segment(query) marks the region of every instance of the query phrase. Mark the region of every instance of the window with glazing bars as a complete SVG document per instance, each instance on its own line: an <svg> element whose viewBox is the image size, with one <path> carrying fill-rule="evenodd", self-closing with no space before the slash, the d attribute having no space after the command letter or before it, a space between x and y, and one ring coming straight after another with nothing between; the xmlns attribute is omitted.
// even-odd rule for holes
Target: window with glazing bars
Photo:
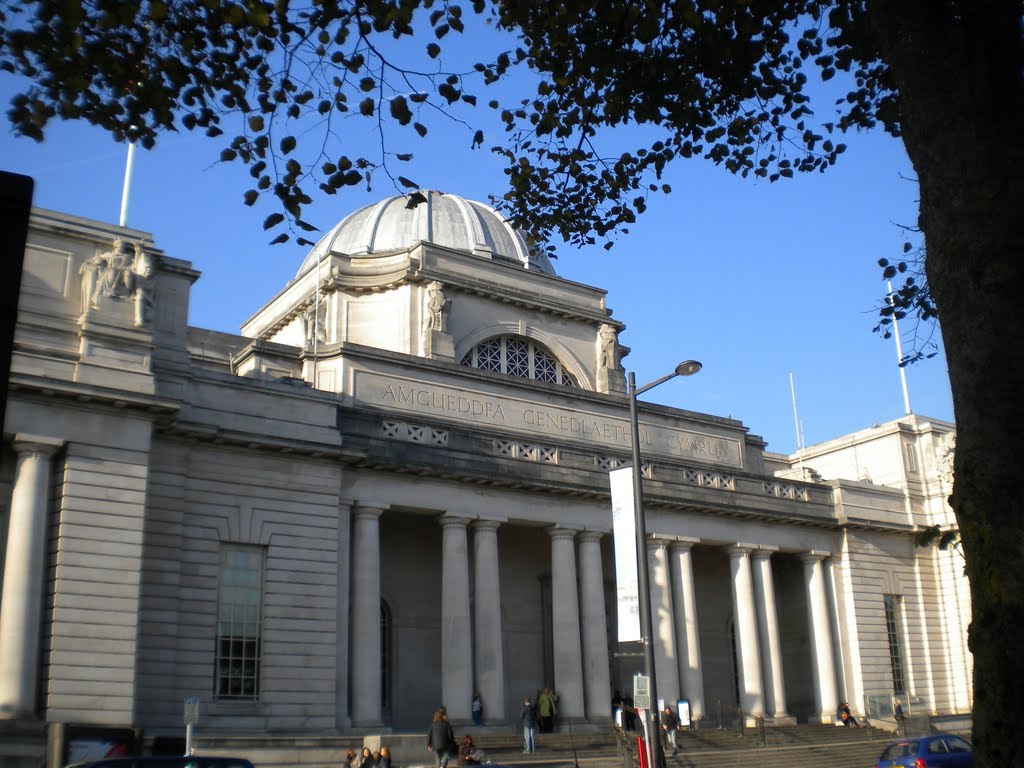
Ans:
<svg viewBox="0 0 1024 768"><path fill-rule="evenodd" d="M241 545L222 545L220 552L218 575L218 612L215 675L215 698L222 700L259 700L260 682L263 585L265 550L260 547Z"/></svg>
<svg viewBox="0 0 1024 768"><path fill-rule="evenodd" d="M886 633L888 643L894 693L906 693L906 683L903 658L899 617L901 604L901 597L897 595L884 595Z"/></svg>
<svg viewBox="0 0 1024 768"><path fill-rule="evenodd" d="M573 387L577 384L555 358L539 344L529 339L512 336L501 336L486 340L478 344L466 353L461 361L461 365L502 373L513 376Z"/></svg>

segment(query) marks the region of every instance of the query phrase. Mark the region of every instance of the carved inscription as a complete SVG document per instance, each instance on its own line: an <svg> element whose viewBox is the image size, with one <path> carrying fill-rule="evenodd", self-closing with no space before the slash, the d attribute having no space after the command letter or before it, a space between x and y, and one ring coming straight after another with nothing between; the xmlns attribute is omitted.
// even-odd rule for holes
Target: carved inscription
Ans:
<svg viewBox="0 0 1024 768"><path fill-rule="evenodd" d="M543 434L571 438L628 451L631 445L631 430L628 420L571 409L554 407L538 408L532 402L381 376L360 371L357 375L356 397L360 402L404 411L441 416L500 426L533 435ZM667 426L642 425L639 434L641 449L648 452L700 460L741 467L742 458L739 440L696 433Z"/></svg>
<svg viewBox="0 0 1024 768"><path fill-rule="evenodd" d="M429 390L388 384L381 397L381 401L421 406L425 408L475 416L481 416L489 420L503 422L505 418L501 405L497 403L439 390Z"/></svg>

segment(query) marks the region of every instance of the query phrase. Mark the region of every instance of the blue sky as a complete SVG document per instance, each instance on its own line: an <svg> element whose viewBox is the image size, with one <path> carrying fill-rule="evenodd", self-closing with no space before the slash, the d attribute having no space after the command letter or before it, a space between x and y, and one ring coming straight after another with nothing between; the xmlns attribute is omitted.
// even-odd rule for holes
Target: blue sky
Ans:
<svg viewBox="0 0 1024 768"><path fill-rule="evenodd" d="M699 376L664 384L643 399L740 420L769 443L769 451L790 452L797 446L788 372L793 372L799 414L807 445L901 416L903 407L895 344L871 332L885 288L877 260L899 258L906 235L899 226L916 223L917 183L901 143L878 132L847 136L848 150L834 169L775 183L740 179L701 159L678 163L665 174L673 194L651 198L648 212L611 249L559 247L555 268L562 277L608 289L608 305L627 328L619 340L633 350L623 363L643 383L670 371L680 359L695 358L705 365ZM292 278L308 249L291 244L270 246L261 222L273 209L269 202L246 208L240 199L251 178L241 166L216 162L222 145L198 135L169 135L152 151L138 150L127 219L129 226L151 232L167 255L191 261L203 274L191 293L190 324L232 333ZM35 205L108 222L118 221L126 148L85 124L53 124L41 144L0 131L0 168L36 178ZM487 150L470 150L470 133L439 123L424 140L408 139L415 161L396 170L426 186L482 201L505 190L501 165ZM952 421L948 376L937 330L940 355L906 369L911 405L915 413ZM353 188L338 197L316 196L306 216L323 231L360 206L396 192L380 174L371 190ZM7 103L17 82L7 75L0 76L0 102ZM355 122L348 139L376 141ZM901 325L906 349L915 326L908 320ZM491 133L487 146L501 137Z"/></svg>

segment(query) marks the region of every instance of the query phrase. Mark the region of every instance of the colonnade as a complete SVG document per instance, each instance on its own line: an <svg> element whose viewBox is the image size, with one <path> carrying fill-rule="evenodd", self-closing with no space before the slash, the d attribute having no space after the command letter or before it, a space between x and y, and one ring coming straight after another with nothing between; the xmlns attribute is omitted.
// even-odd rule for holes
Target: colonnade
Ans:
<svg viewBox="0 0 1024 768"><path fill-rule="evenodd" d="M468 720L474 690L489 703L488 718L496 722L506 719L497 532L502 523L442 514L441 674L442 696L452 720ZM551 559L553 682L559 694L559 714L568 719L598 719L607 716L610 686L601 533L557 525L549 528ZM770 557L776 548L740 543L723 547L729 559L740 708L749 715L788 719L782 653ZM688 698L694 718L704 716L704 683L692 558L695 540L654 536L648 540L654 654L659 696L667 702ZM381 723L380 578L378 566L380 508L358 506L353 509L351 659L353 689L362 693L352 701L351 722L358 727ZM832 717L838 705L836 671L829 603L833 598L822 563L829 553L813 551L802 554L815 710L824 722ZM471 616L470 585L475 609Z"/></svg>
<svg viewBox="0 0 1024 768"><path fill-rule="evenodd" d="M442 529L441 669L442 697L451 720L468 720L474 690L488 703L488 718L493 721L506 720L498 544L499 522L444 515L438 519ZM554 684L559 694L559 715L571 719L596 719L609 716L610 677L600 533L559 526L550 527L552 577ZM352 700L351 722L354 727L381 725L380 578L378 563L381 507L354 506L351 515L353 522L350 642L351 646L351 687L361 693ZM469 585L473 587L475 611L470 615ZM470 547L474 555L470 574Z"/></svg>
<svg viewBox="0 0 1024 768"><path fill-rule="evenodd" d="M777 548L741 543L724 547L729 558L733 623L735 634L739 706L747 715L772 717L778 720L792 719L787 711L782 654L770 557ZM655 666L659 696L668 703L680 698L688 698L694 718L703 717L704 689L691 553L696 540L651 537L648 542ZM800 555L806 600L815 714L824 722L831 721L838 705L835 654L829 604L835 598L827 583L828 572L823 564L828 552L812 551Z"/></svg>

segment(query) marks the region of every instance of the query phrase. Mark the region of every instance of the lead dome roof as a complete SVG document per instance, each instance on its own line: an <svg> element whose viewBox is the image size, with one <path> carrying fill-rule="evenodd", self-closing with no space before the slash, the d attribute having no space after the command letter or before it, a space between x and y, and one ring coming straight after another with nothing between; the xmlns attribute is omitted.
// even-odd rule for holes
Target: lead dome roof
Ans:
<svg viewBox="0 0 1024 768"><path fill-rule="evenodd" d="M412 195L396 195L363 207L347 216L324 236L309 253L298 270L297 277L312 269L321 258L332 251L355 256L363 256L405 249L422 241L501 261L518 264L527 269L550 275L556 274L547 257L541 252L531 251L524 238L496 210L482 203L451 194L434 191L419 191L426 200L413 207L408 206Z"/></svg>

